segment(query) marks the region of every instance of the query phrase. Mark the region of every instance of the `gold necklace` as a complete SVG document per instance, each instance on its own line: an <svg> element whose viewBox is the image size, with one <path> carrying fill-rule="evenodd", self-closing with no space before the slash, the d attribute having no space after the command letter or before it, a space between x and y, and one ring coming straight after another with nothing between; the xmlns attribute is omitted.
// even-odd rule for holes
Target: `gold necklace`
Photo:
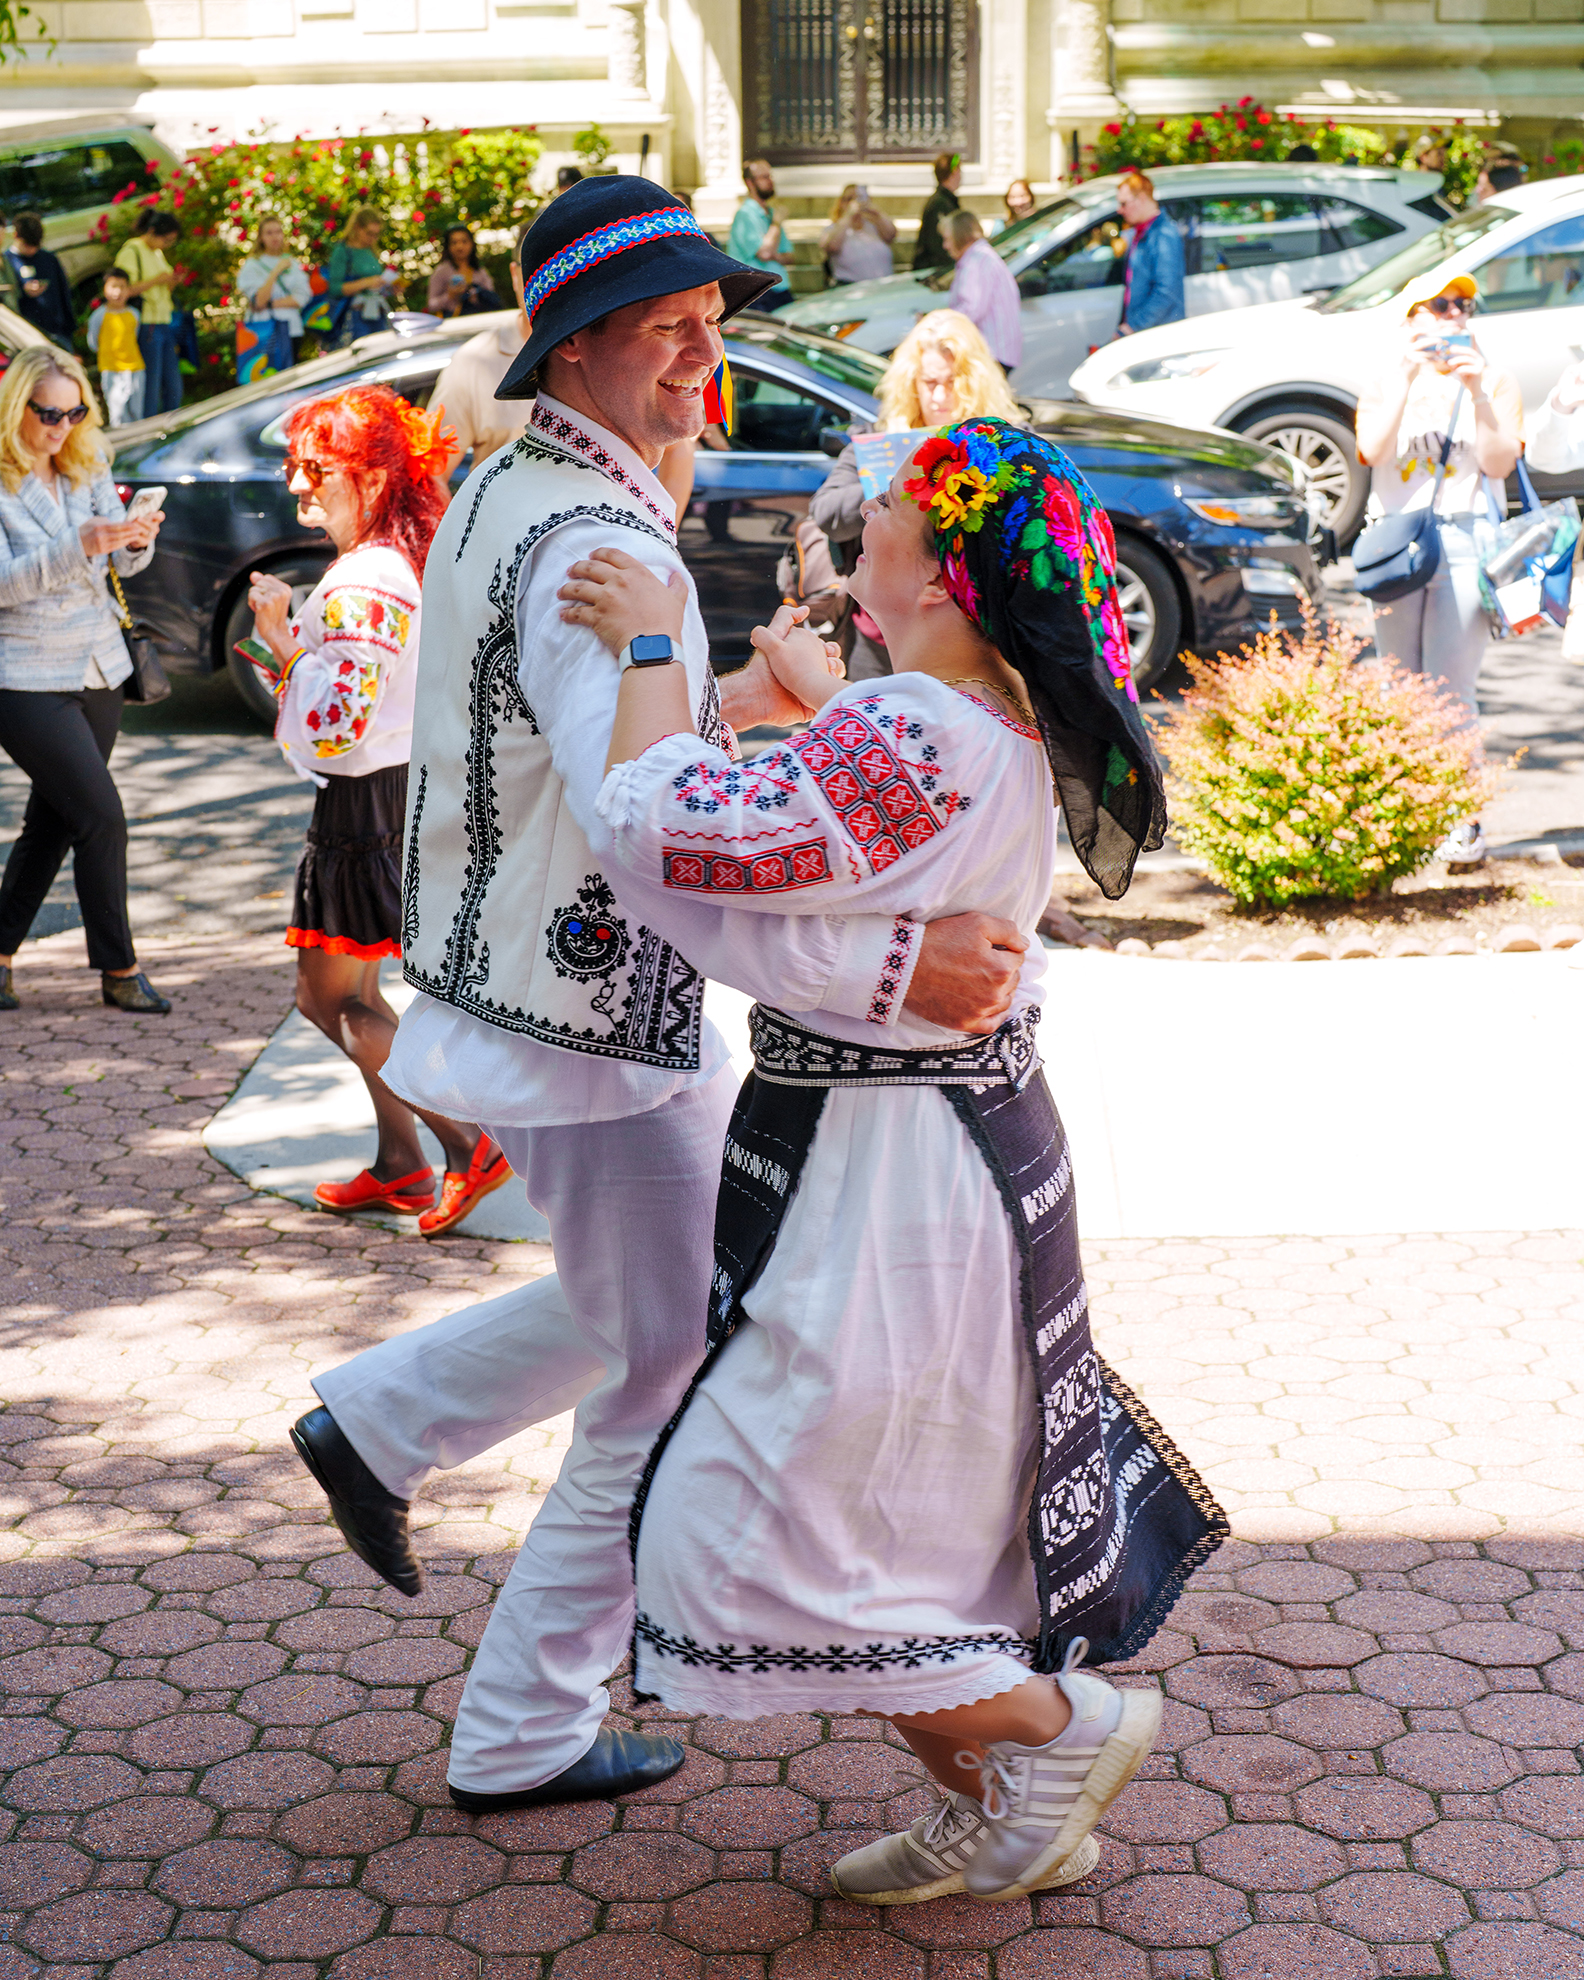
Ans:
<svg viewBox="0 0 1584 1980"><path fill-rule="evenodd" d="M996 683L976 677L943 678L943 684L961 689L981 688L1002 697L1024 723L1033 728L1038 726L1032 709L1022 702L1009 690Z"/></svg>

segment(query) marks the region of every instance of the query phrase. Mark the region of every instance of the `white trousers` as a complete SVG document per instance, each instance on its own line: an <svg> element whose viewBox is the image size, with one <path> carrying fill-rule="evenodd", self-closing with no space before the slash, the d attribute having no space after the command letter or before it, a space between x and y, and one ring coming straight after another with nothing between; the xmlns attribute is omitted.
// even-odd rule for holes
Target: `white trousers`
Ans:
<svg viewBox="0 0 1584 1980"><path fill-rule="evenodd" d="M702 1359L720 1161L737 1080L729 1067L706 1085L686 1091L649 1113L607 1122L554 1127L490 1129L551 1228L558 1274L386 1342L314 1380L315 1389L343 1432L387 1489L409 1499L433 1468L447 1469L575 1403L573 1445L494 1606L467 1680L452 1741L448 1778L460 1788L492 1793L539 1785L566 1770L592 1746L610 1704L604 1682L628 1650L634 1606L627 1528L633 1490L648 1452Z"/></svg>

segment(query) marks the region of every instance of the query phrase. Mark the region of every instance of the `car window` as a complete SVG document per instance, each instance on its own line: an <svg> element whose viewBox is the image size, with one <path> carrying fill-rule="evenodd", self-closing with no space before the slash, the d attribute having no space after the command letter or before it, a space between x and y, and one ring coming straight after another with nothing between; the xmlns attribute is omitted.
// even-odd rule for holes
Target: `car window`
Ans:
<svg viewBox="0 0 1584 1980"><path fill-rule="evenodd" d="M1072 199L1061 199L1018 221L1009 223L996 237L993 244L997 252L1008 259L1023 252L1037 241L1045 238L1085 209Z"/></svg>
<svg viewBox="0 0 1584 1980"><path fill-rule="evenodd" d="M1369 245L1402 231L1401 224L1379 213L1332 195L1318 195L1314 201L1318 217L1329 238L1321 252L1340 252Z"/></svg>
<svg viewBox="0 0 1584 1980"><path fill-rule="evenodd" d="M1127 237L1116 214L1111 214L1055 247L1016 276L1019 290L1025 300L1051 294L1066 293L1122 284Z"/></svg>
<svg viewBox="0 0 1584 1980"><path fill-rule="evenodd" d="M1512 209L1488 203L1456 216L1403 248L1317 305L1320 314L1343 313L1372 307L1398 296L1410 283L1420 279L1456 253L1514 217Z"/></svg>
<svg viewBox="0 0 1584 1980"><path fill-rule="evenodd" d="M1198 200L1199 272L1213 274L1313 257L1326 252L1316 211L1306 194L1255 193Z"/></svg>
<svg viewBox="0 0 1584 1980"><path fill-rule="evenodd" d="M1484 314L1584 305L1584 216L1557 222L1511 246L1474 270L1480 289L1479 310Z"/></svg>
<svg viewBox="0 0 1584 1980"><path fill-rule="evenodd" d="M98 139L37 146L0 155L0 207L9 214L29 206L47 215L108 203L130 184L146 184L146 160L133 144L125 139Z"/></svg>
<svg viewBox="0 0 1584 1980"><path fill-rule="evenodd" d="M771 356L791 360L835 382L875 394L889 360L820 333L801 330L791 334L771 321L732 319L724 334L736 344L751 344Z"/></svg>
<svg viewBox="0 0 1584 1980"><path fill-rule="evenodd" d="M852 415L787 382L737 367L733 371L735 418L730 444L733 451L818 452L820 432L831 425L850 425Z"/></svg>

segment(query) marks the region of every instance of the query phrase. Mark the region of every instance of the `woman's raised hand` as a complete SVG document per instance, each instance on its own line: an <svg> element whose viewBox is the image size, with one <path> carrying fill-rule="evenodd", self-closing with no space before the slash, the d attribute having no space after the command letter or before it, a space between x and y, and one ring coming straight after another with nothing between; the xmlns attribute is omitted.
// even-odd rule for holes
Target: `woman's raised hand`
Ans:
<svg viewBox="0 0 1584 1980"><path fill-rule="evenodd" d="M688 594L685 579L673 570L664 581L632 555L612 547L602 547L568 569L568 580L556 594L564 602L560 616L564 622L590 628L613 655L619 655L632 638L644 635L667 635L679 641Z"/></svg>
<svg viewBox="0 0 1584 1980"><path fill-rule="evenodd" d="M838 645L822 640L805 625L808 607L782 604L767 627L755 627L749 637L757 652L764 657L777 683L811 713L824 705L839 689L845 672Z"/></svg>

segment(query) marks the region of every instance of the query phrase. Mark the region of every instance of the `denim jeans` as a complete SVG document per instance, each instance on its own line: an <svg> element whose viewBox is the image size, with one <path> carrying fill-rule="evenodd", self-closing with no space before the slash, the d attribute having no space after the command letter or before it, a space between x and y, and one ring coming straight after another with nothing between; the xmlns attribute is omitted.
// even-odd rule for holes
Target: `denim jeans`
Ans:
<svg viewBox="0 0 1584 1980"><path fill-rule="evenodd" d="M144 417L177 409L182 403L183 390L173 325L145 325L139 328L138 340L145 367Z"/></svg>

